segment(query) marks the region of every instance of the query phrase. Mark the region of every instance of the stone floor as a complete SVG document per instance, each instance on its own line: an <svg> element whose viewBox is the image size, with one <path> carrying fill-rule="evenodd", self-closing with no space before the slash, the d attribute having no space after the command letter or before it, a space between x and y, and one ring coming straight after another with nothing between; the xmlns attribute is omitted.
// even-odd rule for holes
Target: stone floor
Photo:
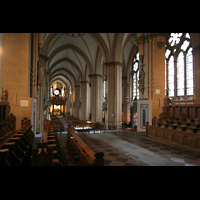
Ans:
<svg viewBox="0 0 200 200"><path fill-rule="evenodd" d="M200 154L175 147L145 138L145 133L135 133L128 130L120 131L112 131L107 130L99 134L91 134L84 132L78 134L88 145L94 152L99 151L103 151L104 153L105 166L200 166ZM67 133L66 131L62 133L58 133L58 136L65 165L67 165L67 153L68 155L66 144ZM67 122L64 118L60 121L67 127Z"/></svg>
<svg viewBox="0 0 200 200"><path fill-rule="evenodd" d="M159 142L151 140L145 138L145 133L133 133L129 131L106 131L106 133L91 135L84 133L89 137L94 139L101 138L100 140L106 142L104 143L109 144L116 149L134 159L142 165L149 166L200 166L200 154L189 151L169 145L163 144ZM113 137L113 135L119 137ZM104 149L99 149L102 150Z"/></svg>

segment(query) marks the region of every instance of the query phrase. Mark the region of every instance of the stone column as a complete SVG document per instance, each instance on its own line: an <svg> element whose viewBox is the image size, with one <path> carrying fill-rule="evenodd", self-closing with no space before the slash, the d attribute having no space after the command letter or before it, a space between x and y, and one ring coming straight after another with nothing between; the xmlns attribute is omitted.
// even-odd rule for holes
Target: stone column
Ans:
<svg viewBox="0 0 200 200"><path fill-rule="evenodd" d="M194 66L193 70L193 74L194 88L194 93L196 96L196 104L200 104L200 77L199 79L200 75L200 46L196 46L198 47L194 47L193 50L193 66Z"/></svg>
<svg viewBox="0 0 200 200"><path fill-rule="evenodd" d="M74 101L75 103L75 90L73 87L71 90L72 94L71 92L71 106L70 115L74 116L75 114Z"/></svg>
<svg viewBox="0 0 200 200"><path fill-rule="evenodd" d="M38 89L37 104L36 120L37 124L36 125L37 132L41 133L42 131L43 133L43 120L44 118L43 109L44 111L43 106L44 106L43 103L43 84L40 82L38 85Z"/></svg>
<svg viewBox="0 0 200 200"><path fill-rule="evenodd" d="M70 102L71 96L72 95L68 94L66 104L66 115L70 115L71 114L70 111Z"/></svg>
<svg viewBox="0 0 200 200"><path fill-rule="evenodd" d="M106 65L107 82L108 88L108 103L107 107L108 123L108 129L112 127L120 129L119 128L121 127L122 117L122 64L119 62L111 62L103 64Z"/></svg>
<svg viewBox="0 0 200 200"><path fill-rule="evenodd" d="M138 41L140 55L139 56L140 60L139 64L140 68L140 72L143 64L143 69L145 74L144 83L144 93L140 92L140 100L144 99L151 100L152 100L152 117L154 117L158 118L160 113L162 113L162 105L164 105L165 89L165 46L164 48L165 42L165 35L163 34L157 34L153 33L155 34L144 34L144 36L137 39L137 43ZM151 124L151 121L148 122Z"/></svg>
<svg viewBox="0 0 200 200"><path fill-rule="evenodd" d="M127 77L122 77L122 86L123 84L122 91L122 95L123 93L122 97L123 113L123 122L128 124L129 123L128 119L131 118L127 116L129 115L128 108L128 104L127 104L129 100L129 99L126 98L130 96L127 95Z"/></svg>
<svg viewBox="0 0 200 200"><path fill-rule="evenodd" d="M91 89L91 119L92 123L98 122L102 123L102 108L103 90L103 76L99 74L92 74L88 75L90 77Z"/></svg>
<svg viewBox="0 0 200 200"><path fill-rule="evenodd" d="M79 118L79 107L80 93L80 85L75 85L75 109L74 116L78 118Z"/></svg>
<svg viewBox="0 0 200 200"><path fill-rule="evenodd" d="M89 110L90 106L89 108L90 103L89 94L89 81L83 81L79 82L81 83L81 114L80 119L83 120L89 120Z"/></svg>

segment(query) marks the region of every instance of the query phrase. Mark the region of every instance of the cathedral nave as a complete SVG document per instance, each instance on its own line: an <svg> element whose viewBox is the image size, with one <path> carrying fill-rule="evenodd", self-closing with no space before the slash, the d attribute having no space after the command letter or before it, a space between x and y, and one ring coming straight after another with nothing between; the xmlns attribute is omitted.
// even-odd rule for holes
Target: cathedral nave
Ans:
<svg viewBox="0 0 200 200"><path fill-rule="evenodd" d="M0 158L3 165L80 166L84 165L88 166L142 166L199 165L200 143L200 54L200 33L195 33L0 33L0 86L1 90L0 113Z"/></svg>

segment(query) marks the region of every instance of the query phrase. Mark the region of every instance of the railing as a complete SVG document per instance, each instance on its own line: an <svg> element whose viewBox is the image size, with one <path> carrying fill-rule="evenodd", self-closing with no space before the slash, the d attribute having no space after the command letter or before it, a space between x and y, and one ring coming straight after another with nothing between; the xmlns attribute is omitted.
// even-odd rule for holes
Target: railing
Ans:
<svg viewBox="0 0 200 200"><path fill-rule="evenodd" d="M103 152L99 152L95 153L79 136L75 133L71 126L72 125L68 125L68 127L67 132L68 130L67 137L67 142L69 142L71 144L75 151L81 163L85 166L103 166L104 164L104 160L103 158L104 154Z"/></svg>

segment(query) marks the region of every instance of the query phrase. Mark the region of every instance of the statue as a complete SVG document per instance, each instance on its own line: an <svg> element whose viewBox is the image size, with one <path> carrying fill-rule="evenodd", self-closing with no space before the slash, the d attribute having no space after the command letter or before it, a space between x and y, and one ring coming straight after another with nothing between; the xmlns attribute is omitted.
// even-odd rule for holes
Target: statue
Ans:
<svg viewBox="0 0 200 200"><path fill-rule="evenodd" d="M173 105L174 100L174 96L173 98L172 96L171 105Z"/></svg>
<svg viewBox="0 0 200 200"><path fill-rule="evenodd" d="M143 95L144 91L144 83L145 73L143 69L143 66L146 64L142 64L144 65L141 65L141 71L139 73L139 78L138 82L139 86L139 89L142 93Z"/></svg>
<svg viewBox="0 0 200 200"><path fill-rule="evenodd" d="M2 88L1 101L4 101L4 92L5 92L3 88Z"/></svg>
<svg viewBox="0 0 200 200"><path fill-rule="evenodd" d="M5 92L3 88L2 87L1 100L1 101L5 102L3 101L7 102L8 100L8 92L6 88Z"/></svg>
<svg viewBox="0 0 200 200"><path fill-rule="evenodd" d="M187 94L185 100L187 106L188 98L188 97Z"/></svg>
<svg viewBox="0 0 200 200"><path fill-rule="evenodd" d="M146 120L146 113L144 108L143 111L142 117L143 121L143 125L141 126L145 126Z"/></svg>
<svg viewBox="0 0 200 200"><path fill-rule="evenodd" d="M196 104L196 95L194 93L193 98L193 104Z"/></svg>
<svg viewBox="0 0 200 200"><path fill-rule="evenodd" d="M180 96L178 96L178 105L180 105Z"/></svg>
<svg viewBox="0 0 200 200"><path fill-rule="evenodd" d="M7 103L8 97L8 92L6 88L5 93L5 100Z"/></svg>

